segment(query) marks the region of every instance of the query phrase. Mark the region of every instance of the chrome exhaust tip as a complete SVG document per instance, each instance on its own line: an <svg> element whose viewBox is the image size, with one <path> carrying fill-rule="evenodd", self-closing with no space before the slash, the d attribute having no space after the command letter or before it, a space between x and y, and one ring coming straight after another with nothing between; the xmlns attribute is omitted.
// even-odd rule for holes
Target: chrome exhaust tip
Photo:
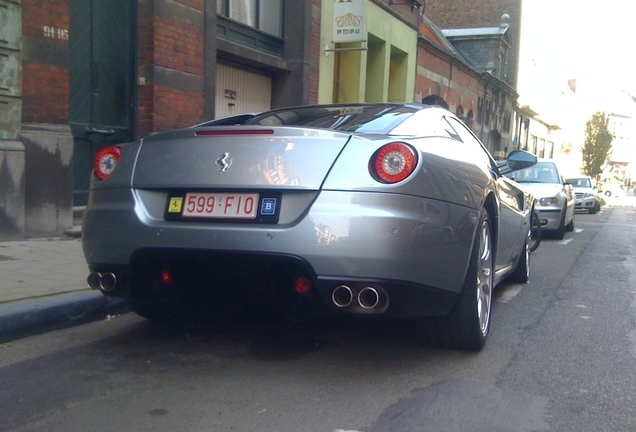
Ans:
<svg viewBox="0 0 636 432"><path fill-rule="evenodd" d="M100 290L102 277L101 273L97 272L91 272L87 278L87 283L88 287L94 290Z"/></svg>
<svg viewBox="0 0 636 432"><path fill-rule="evenodd" d="M108 292L113 291L116 287L117 283L117 279L115 274L111 272L107 272L102 274L100 288L103 291Z"/></svg>
<svg viewBox="0 0 636 432"><path fill-rule="evenodd" d="M91 272L87 278L88 287L94 290L99 290L105 292L109 292L115 290L117 283L117 278L115 274L111 272L99 273L101 272Z"/></svg>
<svg viewBox="0 0 636 432"><path fill-rule="evenodd" d="M380 300L380 295L376 289L372 287L366 287L361 290L358 294L357 300L360 306L365 309L373 309L379 304Z"/></svg>
<svg viewBox="0 0 636 432"><path fill-rule="evenodd" d="M354 294L350 287L344 285L340 285L333 290L332 295L332 300L334 304L338 307L343 308L348 307L352 302L354 298Z"/></svg>

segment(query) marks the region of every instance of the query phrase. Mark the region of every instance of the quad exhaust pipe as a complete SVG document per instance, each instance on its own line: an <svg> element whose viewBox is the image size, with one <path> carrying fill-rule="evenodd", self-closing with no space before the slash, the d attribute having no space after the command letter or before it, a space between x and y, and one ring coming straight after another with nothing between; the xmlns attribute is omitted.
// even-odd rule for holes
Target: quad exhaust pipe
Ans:
<svg viewBox="0 0 636 432"><path fill-rule="evenodd" d="M117 286L117 279L116 275L112 272L91 272L87 278L88 287L95 290L99 290L105 292L111 292L115 290Z"/></svg>
<svg viewBox="0 0 636 432"><path fill-rule="evenodd" d="M350 287L346 285L339 285L332 291L332 302L339 308L350 308L362 312L383 312L388 306L389 300L388 295L385 290L379 287L366 286L359 290Z"/></svg>
<svg viewBox="0 0 636 432"><path fill-rule="evenodd" d="M380 296L378 292L375 288L371 287L365 287L359 292L357 297L358 303L362 308L367 309L373 309L378 305L380 300Z"/></svg>
<svg viewBox="0 0 636 432"><path fill-rule="evenodd" d="M353 291L348 286L344 285L339 285L341 286L336 287L332 293L332 300L335 305L340 308L344 308L349 306L353 302L354 296L355 298Z"/></svg>

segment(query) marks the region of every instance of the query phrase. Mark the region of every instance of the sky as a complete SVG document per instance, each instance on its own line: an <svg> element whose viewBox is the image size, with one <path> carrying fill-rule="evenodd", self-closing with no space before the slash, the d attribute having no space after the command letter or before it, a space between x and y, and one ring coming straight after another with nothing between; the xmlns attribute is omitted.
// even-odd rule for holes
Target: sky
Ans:
<svg viewBox="0 0 636 432"><path fill-rule="evenodd" d="M636 91L636 27L634 18L636 14L636 0L606 0L595 2L576 0L523 0L520 61L533 65L535 70L530 75L545 78L558 78L565 82L569 79L576 79L582 83L592 83L598 88Z"/></svg>
<svg viewBox="0 0 636 432"><path fill-rule="evenodd" d="M545 122L559 125L562 141L573 143L577 148L584 138L585 122L597 111L625 114L634 113L634 104L624 91L636 96L636 0L603 0L594 2L582 0L522 0L521 44L520 48L518 86L520 106L529 105ZM572 93L568 86L568 80L576 79L576 93Z"/></svg>

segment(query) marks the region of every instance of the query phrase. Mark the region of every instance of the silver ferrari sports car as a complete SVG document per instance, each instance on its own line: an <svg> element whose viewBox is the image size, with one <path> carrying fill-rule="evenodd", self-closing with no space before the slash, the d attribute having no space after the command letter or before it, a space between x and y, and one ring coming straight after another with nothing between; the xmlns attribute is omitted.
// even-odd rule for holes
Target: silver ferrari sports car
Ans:
<svg viewBox="0 0 636 432"><path fill-rule="evenodd" d="M109 296L123 297L135 313L153 320L197 313L213 314L251 307L276 307L292 318L314 318L328 313L411 319L424 343L440 347L481 350L489 334L493 288L506 278L521 284L528 281L530 264L528 241L533 196L504 174L536 164L535 155L514 150L505 161L497 162L459 118L443 108L407 103L375 103L292 107L259 113L242 125L197 127L153 135L138 141L102 149L95 159L88 204L84 212L82 244L90 272L87 284Z"/></svg>

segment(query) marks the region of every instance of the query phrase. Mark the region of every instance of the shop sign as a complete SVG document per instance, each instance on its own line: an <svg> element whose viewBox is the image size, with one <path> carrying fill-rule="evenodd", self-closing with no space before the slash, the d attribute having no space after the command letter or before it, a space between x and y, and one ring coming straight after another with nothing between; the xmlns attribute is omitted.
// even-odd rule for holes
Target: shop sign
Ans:
<svg viewBox="0 0 636 432"><path fill-rule="evenodd" d="M335 0L334 7L333 42L336 43L361 42L365 40L364 29L364 24L365 0Z"/></svg>

